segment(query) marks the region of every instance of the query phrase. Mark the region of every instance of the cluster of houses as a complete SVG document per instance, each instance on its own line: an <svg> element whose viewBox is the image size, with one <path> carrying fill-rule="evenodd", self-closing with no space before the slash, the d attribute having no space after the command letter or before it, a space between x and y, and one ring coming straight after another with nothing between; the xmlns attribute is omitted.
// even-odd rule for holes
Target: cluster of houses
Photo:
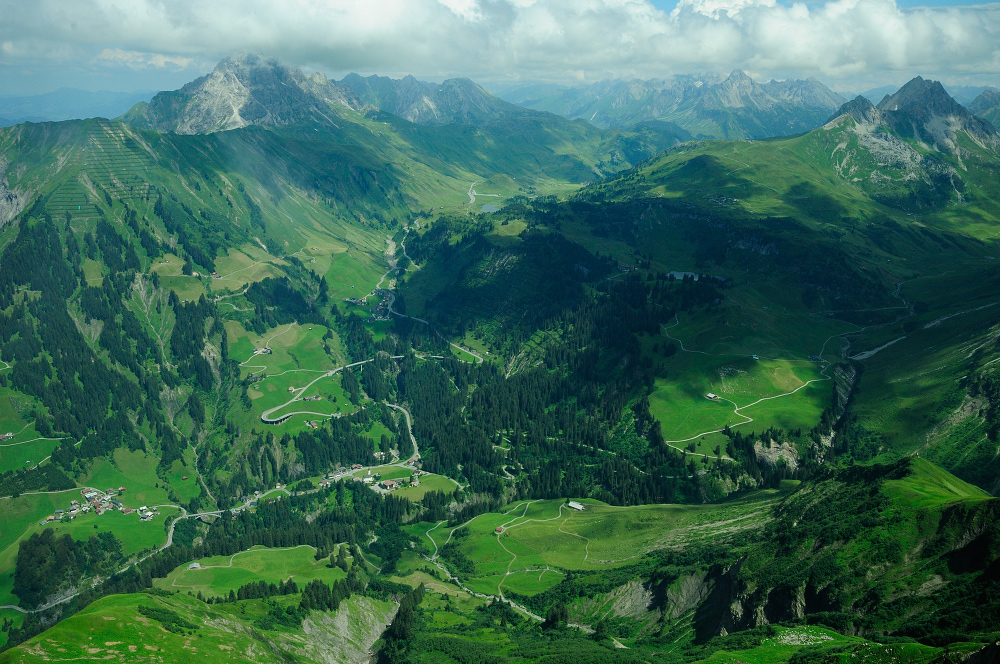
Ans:
<svg viewBox="0 0 1000 664"><path fill-rule="evenodd" d="M390 319L390 314L388 305L390 292L383 289L376 289L375 294L379 296L380 300L378 304L373 308L367 322L385 321Z"/></svg>
<svg viewBox="0 0 1000 664"><path fill-rule="evenodd" d="M11 432L8 432L1 435L0 436L0 440L5 441L13 439L13 438L15 434Z"/></svg>
<svg viewBox="0 0 1000 664"><path fill-rule="evenodd" d="M254 355L272 354L273 352L269 345L265 345L264 347L260 348L254 350Z"/></svg>
<svg viewBox="0 0 1000 664"><path fill-rule="evenodd" d="M68 509L57 509L40 522L40 526L59 521L64 522L72 520L78 516L92 511L99 516L109 511L119 511L125 514L138 513L142 521L149 521L158 513L155 508L143 506L137 510L124 506L118 497L126 492L126 488L122 486L117 489L109 488L104 492L90 488L80 490L82 500L71 499Z"/></svg>

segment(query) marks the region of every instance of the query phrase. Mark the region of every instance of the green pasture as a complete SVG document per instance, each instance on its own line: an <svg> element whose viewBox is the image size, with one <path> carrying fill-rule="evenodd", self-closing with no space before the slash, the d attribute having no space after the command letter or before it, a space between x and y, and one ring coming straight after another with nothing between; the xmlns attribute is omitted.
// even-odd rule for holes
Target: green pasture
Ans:
<svg viewBox="0 0 1000 664"><path fill-rule="evenodd" d="M219 276L210 281L211 291L225 290L240 291L248 284L262 280L268 277L277 277L282 275L281 268L273 264L286 265L285 261L280 261L263 250L258 246L251 244L246 244L240 250L229 249L226 254L218 256L215 261L216 272Z"/></svg>
<svg viewBox="0 0 1000 664"><path fill-rule="evenodd" d="M941 508L957 502L966 502L974 500L987 500L991 498L984 490L967 483L926 460L916 457L911 464L911 473L903 479L886 481L884 489L887 493L909 509L918 508L922 509Z"/></svg>
<svg viewBox="0 0 1000 664"><path fill-rule="evenodd" d="M194 449L189 447L184 452L182 459L174 461L169 469L164 473L166 481L175 491L178 496L182 501L187 502L201 493L201 488L199 483L195 466L195 454Z"/></svg>
<svg viewBox="0 0 1000 664"><path fill-rule="evenodd" d="M186 276L167 276L160 278L161 287L168 290L173 290L181 300L183 302L195 302L203 295L207 295L207 292L202 282L199 278Z"/></svg>
<svg viewBox="0 0 1000 664"><path fill-rule="evenodd" d="M89 258L83 261L81 265L88 286L101 286L103 281L103 273L101 264L97 261Z"/></svg>
<svg viewBox="0 0 1000 664"><path fill-rule="evenodd" d="M50 456L55 449L60 443L60 439L49 439L38 437L33 426L23 431L34 435L18 443L18 438L25 438L24 435L17 436L13 441L0 444L0 473L33 467Z"/></svg>
<svg viewBox="0 0 1000 664"><path fill-rule="evenodd" d="M10 624L14 627L20 628L24 622L25 615L18 611L11 609L0 609L0 621L10 621ZM0 648L6 647L9 635L7 631L0 631Z"/></svg>
<svg viewBox="0 0 1000 664"><path fill-rule="evenodd" d="M88 470L77 482L81 487L88 486L103 490L110 488L117 490L120 486L126 487L126 493L119 497L126 507L136 508L142 505L150 506L170 503L165 482L158 477L156 471L159 460L157 456L143 451L132 451L122 448L117 448L110 458L104 457L94 460Z"/></svg>
<svg viewBox="0 0 1000 664"><path fill-rule="evenodd" d="M413 472L412 468L393 465L384 465L371 468L371 474L381 474L381 480L398 479L408 479L412 476ZM357 478L361 478L368 474L368 470L359 470L352 475Z"/></svg>
<svg viewBox="0 0 1000 664"><path fill-rule="evenodd" d="M257 664L263 661L278 661L259 653L254 637L247 633L215 626L204 619L208 617L205 603L184 595L163 597L141 594L136 595L124 594L101 598L69 619L61 622L17 649L0 654L0 662L24 664L39 662L94 661L109 659L120 661L162 661L165 656L172 662L188 664L207 664L237 662ZM172 611L188 622L198 626L196 634L176 633L164 629L158 621L148 618L137 611L138 605Z"/></svg>
<svg viewBox="0 0 1000 664"><path fill-rule="evenodd" d="M832 630L817 626L804 626L790 627L774 626L774 636L767 637L757 646L750 649L738 650L718 649L703 663L712 664L728 664L737 661L747 664L779 664L790 661L793 656L809 654L811 660L837 663L864 662L875 664L889 664L893 662L920 664L936 661L944 651L939 648L935 648L916 643L892 644L880 644L867 641L860 637L846 636Z"/></svg>
<svg viewBox="0 0 1000 664"><path fill-rule="evenodd" d="M322 339L328 330L325 326L290 324L271 329L259 336L248 332L239 324L233 321L226 321L226 328L231 340L231 356L241 361L242 375L266 373L266 377L250 386L247 391L252 403L251 411L236 415L235 419L248 430L258 426L263 412L286 403L294 397L321 396L317 401L295 401L288 408L293 411L301 410L316 414L294 416L281 424L273 427L276 432L296 432L306 429L305 422L321 420L332 415L352 413L356 408L342 388L340 374L322 378L300 395L288 388L300 389L324 373L343 364L342 346L336 336L327 340ZM254 348L272 347L272 354L253 355Z"/></svg>
<svg viewBox="0 0 1000 664"><path fill-rule="evenodd" d="M565 570L596 570L625 565L653 550L735 534L746 529L758 528L770 518L770 511L776 499L774 492L766 492L750 498L712 505L650 505L630 507L613 507L594 500L584 500L585 510L579 513L558 500L524 501L513 505L504 513L489 513L478 516L467 523L468 536L459 540L461 552L475 563L475 575L462 581L478 592L497 594L501 587L526 593L539 592L558 583L558 575ZM455 529L422 524L409 528L412 534L420 536L433 553L436 544L439 552Z"/></svg>
<svg viewBox="0 0 1000 664"><path fill-rule="evenodd" d="M155 580L153 585L164 590L199 593L212 596L228 595L229 591L251 582L260 581L277 584L290 578L301 587L316 578L328 584L346 577L346 573L338 567L329 568L329 557L318 561L314 559L315 548L304 545L292 548L270 549L258 547L229 556L218 556L192 561L200 563L201 569L188 569L189 562L179 566L164 578Z"/></svg>
<svg viewBox="0 0 1000 664"><path fill-rule="evenodd" d="M671 377L657 379L653 393L649 397L651 413L660 421L665 440L684 440L729 426L744 425L744 429L761 430L774 425L788 429L813 427L824 409L830 404L832 384L822 375L818 364L798 359L754 359L740 356L713 356L679 351L671 360ZM722 398L712 401L705 396L710 392ZM734 404L742 408L736 414Z"/></svg>
<svg viewBox="0 0 1000 664"><path fill-rule="evenodd" d="M323 273L326 278L332 302L337 302L349 297L361 298L372 291L388 268L383 258L356 248L341 247L340 250L332 250L329 256L329 268Z"/></svg>
<svg viewBox="0 0 1000 664"><path fill-rule="evenodd" d="M393 495L404 497L412 501L417 502L421 501L426 494L431 491L441 491L447 493L453 492L458 486L454 480L440 475L420 475L420 485L415 487L411 486L394 491Z"/></svg>
<svg viewBox="0 0 1000 664"><path fill-rule="evenodd" d="M978 353L982 366L1000 356L995 344L1000 316L1000 305L956 316L936 323L932 320L911 330L906 337L865 359L864 389L857 395L855 407L859 418L870 428L883 434L891 446L901 450L911 450L925 442L927 431L952 414L962 403L966 390L960 388L960 382L969 370L970 356Z"/></svg>

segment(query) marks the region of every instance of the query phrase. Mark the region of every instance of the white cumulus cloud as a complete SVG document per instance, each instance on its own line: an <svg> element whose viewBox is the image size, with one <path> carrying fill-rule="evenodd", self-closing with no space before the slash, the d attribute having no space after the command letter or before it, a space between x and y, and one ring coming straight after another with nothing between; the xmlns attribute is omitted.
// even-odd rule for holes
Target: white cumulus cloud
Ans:
<svg viewBox="0 0 1000 664"><path fill-rule="evenodd" d="M743 68L761 77L818 76L829 82L901 78L914 74L997 80L1000 75L1000 5L904 9L891 0L833 0L805 3L770 0L681 0L674 11L664 13L645 0L229 0L74 0L39 0L30 3L0 0L0 40L4 67L53 67L90 62L96 67L187 67L203 72L226 54L242 49L274 55L287 62L336 74L351 71L414 75L438 79L459 74L479 79L594 80L610 77L648 77Z"/></svg>

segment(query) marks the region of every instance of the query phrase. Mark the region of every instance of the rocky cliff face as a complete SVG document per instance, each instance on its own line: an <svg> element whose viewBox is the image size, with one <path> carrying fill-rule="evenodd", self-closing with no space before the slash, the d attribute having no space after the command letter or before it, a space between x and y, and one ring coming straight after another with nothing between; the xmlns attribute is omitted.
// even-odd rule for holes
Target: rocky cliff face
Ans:
<svg viewBox="0 0 1000 664"><path fill-rule="evenodd" d="M863 96L859 95L854 99L842 105L833 115L828 121L828 123L846 115L851 117L859 124L876 126L882 124L883 118L881 113L870 100Z"/></svg>
<svg viewBox="0 0 1000 664"><path fill-rule="evenodd" d="M197 134L234 129L252 125L279 126L308 121L333 123L338 108L358 106L358 102L350 89L339 86L318 73L308 77L300 70L281 65L277 60L256 55L242 54L222 60L211 73L188 84L176 91L159 93L147 104L138 104L124 116L125 120L139 127L185 134Z"/></svg>
<svg viewBox="0 0 1000 664"><path fill-rule="evenodd" d="M0 229L11 221L23 210L27 203L26 197L16 190L9 187L8 181L5 175L7 163L0 159Z"/></svg>
<svg viewBox="0 0 1000 664"><path fill-rule="evenodd" d="M475 125L491 121L529 115L531 112L497 98L467 78L449 79L440 84L422 82L410 76L398 80L379 76L362 77L356 74L350 74L339 82L339 86L351 90L362 105L395 115L417 124L428 125L462 124Z"/></svg>
<svg viewBox="0 0 1000 664"><path fill-rule="evenodd" d="M955 152L958 148L960 133L964 133L981 145L995 148L1000 147L997 131L989 122L974 115L951 97L939 82L916 77L892 95L887 95L876 107L882 113L885 123L904 138L913 138L944 152Z"/></svg>

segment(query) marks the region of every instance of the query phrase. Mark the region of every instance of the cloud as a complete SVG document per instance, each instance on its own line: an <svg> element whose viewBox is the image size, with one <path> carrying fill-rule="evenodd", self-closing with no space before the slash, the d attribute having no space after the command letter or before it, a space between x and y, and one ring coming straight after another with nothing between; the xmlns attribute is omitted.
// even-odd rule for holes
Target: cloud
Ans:
<svg viewBox="0 0 1000 664"><path fill-rule="evenodd" d="M122 64L134 69L153 67L160 69L170 66L180 69L190 67L194 62L193 58L155 53L146 53L135 51L129 51L118 48L112 49L106 48L97 55L97 60L118 64Z"/></svg>
<svg viewBox="0 0 1000 664"><path fill-rule="evenodd" d="M904 9L891 0L842 0L785 4L771 0L681 0L673 12L661 12L646 0L341 0L92 0L41 0L29 3L0 0L0 41L7 61L23 56L52 63L91 61L97 66L207 68L219 58L241 49L277 56L288 63L339 73L353 70L391 74L412 73L432 79L461 74L481 79L594 80L609 77L641 77L742 68L761 76L815 76L848 80L911 74L1000 76L1000 5Z"/></svg>

